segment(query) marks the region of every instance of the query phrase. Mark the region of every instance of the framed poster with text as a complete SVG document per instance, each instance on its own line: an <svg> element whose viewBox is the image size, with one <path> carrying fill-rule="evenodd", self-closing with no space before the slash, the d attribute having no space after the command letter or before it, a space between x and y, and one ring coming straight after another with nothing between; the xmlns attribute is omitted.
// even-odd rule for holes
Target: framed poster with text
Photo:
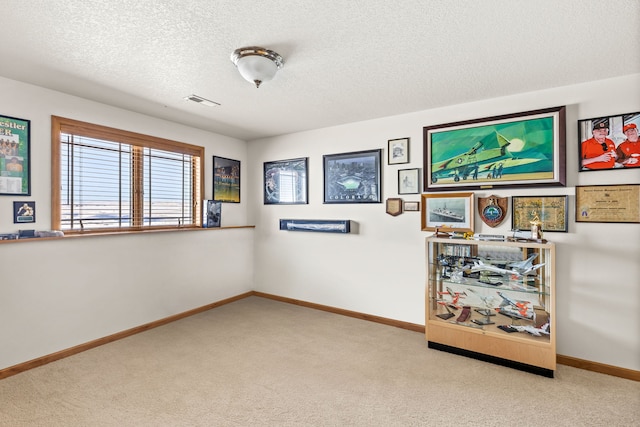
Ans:
<svg viewBox="0 0 640 427"><path fill-rule="evenodd" d="M0 195L21 195L26 196L30 195L30 121L22 119L5 116L0 116Z"/></svg>

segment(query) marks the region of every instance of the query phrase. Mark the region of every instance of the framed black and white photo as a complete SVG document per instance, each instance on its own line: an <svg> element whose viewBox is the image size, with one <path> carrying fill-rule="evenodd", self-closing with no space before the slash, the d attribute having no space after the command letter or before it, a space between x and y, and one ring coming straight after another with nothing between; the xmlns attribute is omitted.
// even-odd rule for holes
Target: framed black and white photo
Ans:
<svg viewBox="0 0 640 427"><path fill-rule="evenodd" d="M264 204L308 204L308 185L307 178L308 158L298 158L298 159L264 162L263 187Z"/></svg>
<svg viewBox="0 0 640 427"><path fill-rule="evenodd" d="M420 193L419 184L420 186L419 171L418 167L413 169L402 169L398 171L398 194L416 194Z"/></svg>
<svg viewBox="0 0 640 427"><path fill-rule="evenodd" d="M402 164L409 163L409 144L410 138L401 138L397 139L388 140L388 165L397 164Z"/></svg>
<svg viewBox="0 0 640 427"><path fill-rule="evenodd" d="M328 155L323 155L324 189L324 204L343 203L381 203L381 149Z"/></svg>

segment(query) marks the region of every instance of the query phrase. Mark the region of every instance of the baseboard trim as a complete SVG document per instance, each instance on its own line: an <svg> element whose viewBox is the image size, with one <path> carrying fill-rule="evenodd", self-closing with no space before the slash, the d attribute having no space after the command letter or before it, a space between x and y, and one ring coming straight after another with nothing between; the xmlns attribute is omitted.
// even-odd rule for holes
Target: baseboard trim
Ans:
<svg viewBox="0 0 640 427"><path fill-rule="evenodd" d="M377 316L333 307L299 300L265 293L254 291L254 295L260 297L288 303L315 309L346 316L374 322L418 332L425 333L425 326Z"/></svg>
<svg viewBox="0 0 640 427"><path fill-rule="evenodd" d="M131 336L184 318L195 315L226 304L254 295L252 291L245 293L174 315L152 322L85 343L41 357L0 370L0 380L43 365L74 355L99 346Z"/></svg>
<svg viewBox="0 0 640 427"><path fill-rule="evenodd" d="M251 291L190 310L98 339L63 350L0 370L0 380L55 361L71 356L96 347L115 341L197 314L207 311L220 306L252 296L260 297L319 310L396 327L425 334L425 326L372 315L304 301L255 291ZM557 363L568 366L618 377L635 381L640 381L640 371L637 371L561 355L557 355Z"/></svg>
<svg viewBox="0 0 640 427"><path fill-rule="evenodd" d="M633 370L600 363L590 361L568 356L561 355L557 355L557 363L560 364L586 370L605 374L631 380L640 382L640 371Z"/></svg>

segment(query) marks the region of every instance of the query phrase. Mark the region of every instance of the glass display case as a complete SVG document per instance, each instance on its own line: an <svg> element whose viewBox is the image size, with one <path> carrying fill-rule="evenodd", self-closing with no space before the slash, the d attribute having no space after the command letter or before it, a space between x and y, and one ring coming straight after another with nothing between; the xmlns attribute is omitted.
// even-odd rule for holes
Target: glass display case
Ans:
<svg viewBox="0 0 640 427"><path fill-rule="evenodd" d="M549 243L491 241L427 237L426 242L427 265L426 304L426 337L429 347L513 367L553 378L556 367L555 319L555 244Z"/></svg>

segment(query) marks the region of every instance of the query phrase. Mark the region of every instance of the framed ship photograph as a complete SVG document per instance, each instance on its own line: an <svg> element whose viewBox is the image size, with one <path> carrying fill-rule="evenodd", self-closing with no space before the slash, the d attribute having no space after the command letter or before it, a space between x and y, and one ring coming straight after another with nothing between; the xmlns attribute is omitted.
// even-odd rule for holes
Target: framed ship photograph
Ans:
<svg viewBox="0 0 640 427"><path fill-rule="evenodd" d="M324 203L381 203L381 161L382 149L327 155L323 155L324 189Z"/></svg>
<svg viewBox="0 0 640 427"><path fill-rule="evenodd" d="M31 195L30 168L30 120L22 119L0 115L0 195L25 196Z"/></svg>
<svg viewBox="0 0 640 427"><path fill-rule="evenodd" d="M422 231L435 231L436 229L443 232L473 232L474 228L474 193L424 193L422 196L422 210L421 227Z"/></svg>
<svg viewBox="0 0 640 427"><path fill-rule="evenodd" d="M222 157L213 156L213 201L232 203L240 203L240 161L230 159Z"/></svg>
<svg viewBox="0 0 640 427"><path fill-rule="evenodd" d="M307 204L308 183L307 178L308 158L300 158L298 159L264 162L263 187L263 196L264 204Z"/></svg>
<svg viewBox="0 0 640 427"><path fill-rule="evenodd" d="M462 189L475 190L502 187L551 186L564 186L566 181L565 158L565 106L425 127L423 128L424 146L424 189L430 191L453 191Z"/></svg>

